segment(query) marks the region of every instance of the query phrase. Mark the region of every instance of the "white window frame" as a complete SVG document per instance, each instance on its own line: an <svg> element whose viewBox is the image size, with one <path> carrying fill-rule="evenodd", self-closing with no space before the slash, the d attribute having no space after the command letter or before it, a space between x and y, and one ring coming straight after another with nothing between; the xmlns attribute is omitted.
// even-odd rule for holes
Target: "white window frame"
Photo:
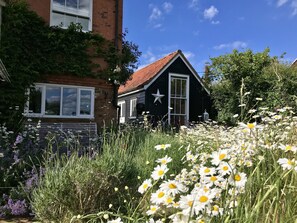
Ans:
<svg viewBox="0 0 297 223"><path fill-rule="evenodd" d="M137 98L132 98L134 99L130 99L130 118L136 118L137 113L136 108L137 102ZM134 117L133 114L133 106L134 107L135 107L136 114ZM134 103L134 106L133 105Z"/></svg>
<svg viewBox="0 0 297 223"><path fill-rule="evenodd" d="M118 101L118 106L120 106L120 123L125 123L125 119L126 117L124 116L127 116L123 113L124 109L123 108L125 107L126 103L125 101Z"/></svg>
<svg viewBox="0 0 297 223"><path fill-rule="evenodd" d="M188 75L178 74L173 73L169 73L168 84L169 87L168 88L168 124L172 123L171 122L171 115L186 115L186 119L185 122L187 125L187 123L189 119L189 100L190 102L189 93L190 79ZM186 111L185 114L176 114L172 112L170 108L171 102L171 81L173 78L186 80L186 95L185 99L186 99L185 107Z"/></svg>
<svg viewBox="0 0 297 223"><path fill-rule="evenodd" d="M95 92L95 88L93 87L78 86L72 85L50 84L41 83L37 83L33 86L36 88L41 88L41 113L33 113L29 111L29 105L30 89L27 90L28 98L25 108L24 114L28 117L52 118L68 118L89 119L93 119L94 117L94 108ZM46 88L47 86L50 87L61 87L60 104L60 115L46 115L45 112L46 89ZM76 113L76 115L64 115L62 114L63 96L63 88L73 88L77 89ZM80 99L81 92L82 90L86 90L91 92L91 102L90 115L88 115L80 114L80 105L81 97Z"/></svg>
<svg viewBox="0 0 297 223"><path fill-rule="evenodd" d="M56 24L53 24L53 12L59 13L65 15L63 14L74 16L76 16L76 20L79 18L77 17L84 18L88 18L89 21L88 26L88 30L85 30L83 29L84 32L92 31L92 23L93 5L93 0L89 0L90 2L90 6L89 13L85 13L78 9L76 10L69 8L65 5L64 7L60 7L59 5L54 3L53 0L51 0L50 20L50 26L54 26ZM60 27L66 29L69 27L63 26Z"/></svg>

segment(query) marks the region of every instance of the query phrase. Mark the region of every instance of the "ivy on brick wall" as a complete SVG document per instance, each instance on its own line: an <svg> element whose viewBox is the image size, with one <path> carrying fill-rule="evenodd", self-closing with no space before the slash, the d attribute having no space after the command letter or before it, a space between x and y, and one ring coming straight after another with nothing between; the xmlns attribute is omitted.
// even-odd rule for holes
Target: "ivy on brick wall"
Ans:
<svg viewBox="0 0 297 223"><path fill-rule="evenodd" d="M140 55L137 45L125 40L124 35L122 37L122 46L118 50L113 42L108 41L99 35L90 33L82 32L80 25L73 24L67 29L63 29L59 27L49 27L42 18L38 16L35 12L29 10L26 1L12 0L3 8L1 38L0 57L9 73L11 82L6 82L0 83L0 123L9 122L8 116L14 120L20 120L24 105L26 101L25 90L44 75L59 74L67 74L82 77L89 76L110 81L123 83L129 78L133 71L137 66L137 62ZM103 69L100 64L96 64L94 58L104 58L107 64L107 68ZM121 68L114 72L117 65ZM14 113L17 117L12 116Z"/></svg>

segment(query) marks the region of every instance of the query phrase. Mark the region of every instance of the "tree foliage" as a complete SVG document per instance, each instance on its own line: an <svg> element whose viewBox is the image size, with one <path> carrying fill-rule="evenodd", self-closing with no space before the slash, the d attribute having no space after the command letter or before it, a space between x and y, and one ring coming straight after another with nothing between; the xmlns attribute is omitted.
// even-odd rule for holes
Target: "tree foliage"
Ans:
<svg viewBox="0 0 297 223"><path fill-rule="evenodd" d="M14 119L22 117L21 113L26 100L25 91L35 82L45 75L56 74L67 74L82 77L89 76L102 79L124 82L128 79L137 65L137 61L140 55L137 45L127 41L123 38L123 47L116 48L114 42L106 40L102 36L88 32L83 32L80 25L73 24L67 29L63 29L59 27L49 27L42 18L38 16L35 12L29 10L26 2L21 0L11 0L3 10L0 57L5 65L10 77L11 82L0 83L0 123L8 122L8 117L11 117L12 111L15 107L19 108ZM96 58L101 58L106 61L106 67L102 67ZM113 72L117 65L121 68L118 72Z"/></svg>
<svg viewBox="0 0 297 223"><path fill-rule="evenodd" d="M260 105L274 108L285 105L296 106L296 75L296 70L287 64L280 63L279 58L270 56L268 48L261 52L255 53L250 50L243 52L235 50L230 54L223 55L215 58L211 58L212 63L210 67L211 88L215 106L218 111L218 120L223 121L232 122L233 115L237 114L241 115L241 119L248 118L249 110L255 108ZM259 101L259 97L263 99L263 101Z"/></svg>

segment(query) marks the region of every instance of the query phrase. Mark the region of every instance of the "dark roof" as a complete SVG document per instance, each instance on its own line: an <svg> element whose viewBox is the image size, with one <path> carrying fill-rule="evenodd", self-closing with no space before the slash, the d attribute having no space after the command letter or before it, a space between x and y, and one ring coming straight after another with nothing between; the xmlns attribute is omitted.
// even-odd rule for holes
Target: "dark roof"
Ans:
<svg viewBox="0 0 297 223"><path fill-rule="evenodd" d="M174 59L177 55L181 53L181 51L179 50L169 54L166 56L139 70L132 74L131 78L124 84L126 85L121 85L119 89L119 94L121 94L129 92L141 88L146 84L150 82L155 76L159 74L160 71Z"/></svg>

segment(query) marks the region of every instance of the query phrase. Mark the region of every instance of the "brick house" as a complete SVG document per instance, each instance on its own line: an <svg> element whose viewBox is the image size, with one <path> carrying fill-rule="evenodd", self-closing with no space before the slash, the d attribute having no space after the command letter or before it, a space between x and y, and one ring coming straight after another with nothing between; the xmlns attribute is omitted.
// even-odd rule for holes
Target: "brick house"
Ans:
<svg viewBox="0 0 297 223"><path fill-rule="evenodd" d="M28 117L39 119L48 126L49 125L67 126L70 128L78 129L82 126L90 126L97 131L97 126L100 127L104 123L108 124L117 118L117 106L115 102L115 86L104 80L87 77L78 77L66 74L59 74L55 75L48 75L35 84L35 91L30 93L30 97L25 110L25 115ZM42 18L51 26L61 26L66 29L71 23L81 23L83 31L91 31L92 33L99 34L106 39L114 42L117 48L121 46L122 25L122 20L123 0L37 0L26 0L31 10L35 11ZM106 68L107 64L101 58L95 58L96 62L99 62L102 69Z"/></svg>

